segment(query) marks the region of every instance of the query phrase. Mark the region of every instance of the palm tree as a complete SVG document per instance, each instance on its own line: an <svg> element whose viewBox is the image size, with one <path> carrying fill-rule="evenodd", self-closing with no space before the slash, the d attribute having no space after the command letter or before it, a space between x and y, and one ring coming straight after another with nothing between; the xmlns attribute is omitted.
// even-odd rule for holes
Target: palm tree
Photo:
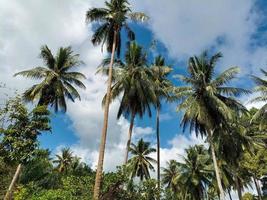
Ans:
<svg viewBox="0 0 267 200"><path fill-rule="evenodd" d="M165 66L165 61L163 57L161 56L157 56L151 68L153 73L153 80L155 88L155 93L157 98L156 105L156 112L157 110L156 119L156 125L157 145L157 170L158 188L160 188L160 129L159 124L161 101L163 98L167 99L171 96L169 94L171 87L172 89L172 83L167 78L167 77L172 70L169 66Z"/></svg>
<svg viewBox="0 0 267 200"><path fill-rule="evenodd" d="M256 149L260 147L264 146L264 139L266 136L260 132L256 123L251 124L251 115L253 115L253 110L240 116L236 116L234 120L229 124L229 128L222 131L221 129L220 134L215 134L215 140L217 148L217 155L226 162L232 176L234 180L234 184L233 187L237 190L238 194L240 200L242 199L242 190L246 187L248 187L251 180L251 175L249 171L243 166L242 161L247 151L250 155L253 155Z"/></svg>
<svg viewBox="0 0 267 200"><path fill-rule="evenodd" d="M99 25L96 30L92 38L92 44L97 45L102 44L102 48L104 44L106 44L107 50L111 55L111 61L109 65L108 81L107 90L107 96L105 104L104 115L104 122L102 132L98 163L97 167L97 171L95 184L94 191L94 199L97 200L99 199L100 185L103 168L104 155L106 139L108 122L108 114L109 110L110 98L112 79L112 69L116 51L118 55L120 54L121 40L121 33L122 29L126 29L129 40L135 40L135 34L130 28L128 24L129 19L137 21L143 21L147 19L147 16L143 13L138 12L134 12L130 9L130 5L127 0L110 0L110 2L105 1L105 8L93 8L88 10L86 14L86 20L89 22L98 22Z"/></svg>
<svg viewBox="0 0 267 200"><path fill-rule="evenodd" d="M150 143L148 142L144 142L143 139L140 139L136 145L132 143L130 148L129 150L132 156L129 160L128 163L128 164L132 171L131 173L131 177L133 178L137 176L138 178L139 176L141 181L143 181L144 177L146 179L148 179L150 178L150 174L149 170L154 170L152 163L156 163L156 160L155 160L149 156L152 153L157 151L155 149L150 147Z"/></svg>
<svg viewBox="0 0 267 200"><path fill-rule="evenodd" d="M57 112L59 108L65 112L67 108L65 97L69 99L74 102L76 98L80 99L80 95L73 85L75 85L81 88L85 89L85 85L81 81L81 79L85 79L85 77L82 73L71 71L70 70L82 64L82 63L78 58L79 54L74 54L70 46L65 48L61 47L58 51L56 56L53 56L50 49L46 45L41 47L41 52L40 56L43 60L45 66L35 68L17 73L14 76L21 75L25 77L33 79L43 79L39 84L36 84L24 92L23 96L24 100L29 101L33 101L38 99L38 105L49 105L54 106L55 111Z"/></svg>
<svg viewBox="0 0 267 200"><path fill-rule="evenodd" d="M213 134L216 129L221 129L228 126L228 122L232 120L234 111L243 111L247 109L232 97L237 96L243 93L250 93L246 90L242 88L223 86L236 76L239 71L239 68L233 67L225 71L215 78L213 78L216 62L222 57L221 53L218 53L209 58L206 51L199 57L195 56L190 58L189 61L188 71L190 76L178 76L180 80L189 85L176 88L177 97L181 99L181 102L178 106L177 111L183 110L184 112L183 118L181 123L184 129L189 125L190 132L195 131L196 135L201 134L201 136L206 135L210 146L216 177L221 199L225 199L220 175L220 171L218 167L213 140Z"/></svg>
<svg viewBox="0 0 267 200"><path fill-rule="evenodd" d="M212 167L211 166L212 162L207 150L205 149L203 145L196 145L185 150L186 154L183 158L183 162L178 162L179 175L176 177L182 185L184 189L183 193L191 196L191 199L199 200L204 199L206 190L206 187L210 185L213 175Z"/></svg>
<svg viewBox="0 0 267 200"><path fill-rule="evenodd" d="M260 129L264 129L267 123L267 80L265 80L256 76L252 76L253 79L257 86L255 89L255 91L261 93L261 96L259 96L253 99L252 101L255 102L265 102L265 103L262 107L262 108L258 110L255 114L252 119L252 121L259 120L260 120ZM261 71L266 78L267 76L267 71L261 69Z"/></svg>
<svg viewBox="0 0 267 200"><path fill-rule="evenodd" d="M61 150L61 154L56 155L56 159L52 162L57 164L57 168L60 173L66 173L68 170L73 164L73 162L75 158L73 155L73 152L68 148L64 148Z"/></svg>
<svg viewBox="0 0 267 200"><path fill-rule="evenodd" d="M177 177L179 176L179 172L178 165L177 161L173 160L169 160L171 161L167 162L167 167L165 168L163 168L163 173L161 174L162 178L162 182L165 186L166 184L168 189L169 187L173 193L176 193L178 188L176 178Z"/></svg>
<svg viewBox="0 0 267 200"><path fill-rule="evenodd" d="M116 61L116 66L113 70L113 81L114 83L111 89L111 100L114 100L122 94L120 105L117 116L119 119L123 114L126 118L130 116L130 124L128 133L128 137L125 154L125 164L127 163L128 157L128 153L131 142L132 132L135 118L137 115L142 118L146 110L151 118L151 111L150 104L156 102L156 98L153 81L153 74L151 70L147 66L146 54L144 52L143 48L135 42L129 43L129 45L125 55L125 64L121 61ZM102 71L106 75L108 71L107 68L103 67L98 71ZM110 59L105 59L103 62L103 66L110 62ZM107 93L104 97L103 102L105 102L107 95Z"/></svg>

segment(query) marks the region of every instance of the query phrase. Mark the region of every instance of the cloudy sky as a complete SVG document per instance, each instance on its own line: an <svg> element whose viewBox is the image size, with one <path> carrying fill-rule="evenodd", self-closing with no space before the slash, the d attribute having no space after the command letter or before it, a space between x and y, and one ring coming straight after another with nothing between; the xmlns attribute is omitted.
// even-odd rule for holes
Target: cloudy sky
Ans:
<svg viewBox="0 0 267 200"><path fill-rule="evenodd" d="M85 63L79 70L85 74L87 78L85 82L87 89L80 91L83 100L74 103L68 102L68 110L66 114L53 115L53 133L44 135L40 139L41 147L49 148L54 152L65 146L70 146L82 159L94 168L96 164L103 116L103 111L101 107L101 100L105 91L105 77L95 75L96 68L106 54L101 52L100 47L93 47L90 40L93 31L92 26L85 24L85 12L90 8L104 5L102 0L29 0L25 1L17 0L0 0L0 82L6 84L7 89L0 89L1 102L6 94L12 95L15 90L22 91L34 82L20 77L13 78L13 74L19 71L42 65L42 61L38 57L41 45L47 44L55 54L59 47L71 45ZM138 42L148 48L152 40L157 40L157 48L153 54L163 54L166 58L167 62L174 67L174 73L185 73L187 60L189 56L200 54L205 48L212 52L220 51L225 55L218 65L217 73L231 66L238 66L242 69L238 79L234 80L234 84L250 89L253 85L248 75L253 74L259 74L259 68L266 68L267 61L266 36L266 17L267 5L264 0L204 0L200 1L192 0L149 0L135 1L131 0L133 10L142 11L148 14L150 19L145 25L133 25L136 33ZM177 154L183 154L183 149L191 145L205 141L190 134L183 134L179 127L180 115L175 112L175 104L168 105L164 104L161 115L162 165L172 158L178 158ZM105 170L114 170L116 166L122 163L125 144L129 123L127 119L123 118L116 120L116 114L119 102L115 101L111 106L105 163ZM155 139L155 120L153 116L151 119L138 120L134 132L134 139L143 138L151 141L154 146ZM242 97L242 102L247 103L249 97Z"/></svg>

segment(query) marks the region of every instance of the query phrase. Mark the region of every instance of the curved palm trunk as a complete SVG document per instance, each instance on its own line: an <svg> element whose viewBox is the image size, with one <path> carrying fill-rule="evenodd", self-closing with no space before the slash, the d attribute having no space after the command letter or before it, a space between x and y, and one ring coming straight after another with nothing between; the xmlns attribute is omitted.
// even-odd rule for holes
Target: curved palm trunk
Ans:
<svg viewBox="0 0 267 200"><path fill-rule="evenodd" d="M156 127L157 141L157 177L158 185L158 189L160 189L160 137L159 122L160 108L158 104L157 105L156 123ZM157 199L159 200L160 198L160 196L158 196Z"/></svg>
<svg viewBox="0 0 267 200"><path fill-rule="evenodd" d="M132 113L131 118L130 125L128 133L128 138L126 147L125 152L125 157L124 164L127 164L129 151L130 145L131 144L132 132L134 124L135 113Z"/></svg>
<svg viewBox="0 0 267 200"><path fill-rule="evenodd" d="M262 200L261 190L257 179L253 174L253 180L255 184L257 191L258 195L258 199L261 200Z"/></svg>
<svg viewBox="0 0 267 200"><path fill-rule="evenodd" d="M227 189L230 200L232 200L231 191L229 188Z"/></svg>
<svg viewBox="0 0 267 200"><path fill-rule="evenodd" d="M234 179L236 179L235 182L236 182L236 186L238 194L238 196L239 200L242 200L242 190L240 184L240 183L237 177Z"/></svg>
<svg viewBox="0 0 267 200"><path fill-rule="evenodd" d="M213 135L212 131L208 131L208 138L209 136L208 140L210 144L212 156L212 158L214 166L216 178L220 194L220 200L225 200L224 190L223 189L220 175L220 171L218 166L216 157L214 145L212 139L212 133Z"/></svg>
<svg viewBox="0 0 267 200"><path fill-rule="evenodd" d="M12 198L12 192L14 188L16 182L18 178L21 171L21 165L20 163L17 167L16 171L11 182L11 184L10 184L6 194L4 198L4 200L11 200Z"/></svg>
<svg viewBox="0 0 267 200"><path fill-rule="evenodd" d="M111 93L112 75L112 69L114 61L116 45L117 32L115 29L114 33L112 49L111 57L111 61L109 67L108 83L107 88L107 92L105 104L104 113L104 119L101 137L101 141L99 151L99 155L97 168L95 181L94 190L94 194L93 196L94 200L98 200L99 198L100 190L100 186L103 168L104 157L106 140L108 123L108 119L110 100Z"/></svg>

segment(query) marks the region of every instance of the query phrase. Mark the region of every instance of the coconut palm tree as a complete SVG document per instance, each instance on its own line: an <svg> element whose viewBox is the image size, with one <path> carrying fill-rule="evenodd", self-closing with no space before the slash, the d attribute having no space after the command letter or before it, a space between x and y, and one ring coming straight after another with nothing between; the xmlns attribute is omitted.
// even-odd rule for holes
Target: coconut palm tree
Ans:
<svg viewBox="0 0 267 200"><path fill-rule="evenodd" d="M43 80L39 83L34 85L30 88L24 92L23 96L24 100L29 101L33 101L38 99L38 105L49 105L53 106L56 112L60 109L65 112L67 108L65 96L69 99L74 102L76 98L80 99L80 96L74 85L79 87L85 89L85 85L81 81L81 79L85 79L85 77L81 72L69 71L83 63L78 59L79 55L78 54L74 54L70 46L65 48L61 47L58 51L56 56L54 56L49 48L46 45L41 47L41 52L40 57L44 62L44 66L35 68L17 73L16 72L15 76L20 75L32 79Z"/></svg>
<svg viewBox="0 0 267 200"><path fill-rule="evenodd" d="M131 170L131 176L132 178L136 177L140 177L140 179L142 182L144 178L147 179L151 178L150 177L150 173L149 170L154 170L152 163L156 163L156 160L150 157L150 154L157 151L155 149L150 147L150 143L148 142L143 141L143 139L140 139L137 143L137 145L136 145L132 143L129 149L130 152L132 156L128 161L128 164Z"/></svg>
<svg viewBox="0 0 267 200"><path fill-rule="evenodd" d="M172 88L172 84L171 81L169 81L167 77L172 70L169 66L165 66L165 59L161 56L157 56L151 68L153 73L153 80L155 88L155 92L157 100L156 103L156 113L157 111L156 118L156 125L157 145L157 170L158 188L160 188L160 126L159 121L160 116L161 100L170 98L169 94Z"/></svg>
<svg viewBox="0 0 267 200"><path fill-rule="evenodd" d="M52 163L56 163L57 164L57 168L60 173L66 173L68 170L72 165L75 158L73 155L73 152L69 149L71 148L63 148L61 151L61 153L56 155L56 159L52 161L54 162Z"/></svg>
<svg viewBox="0 0 267 200"><path fill-rule="evenodd" d="M215 134L214 140L216 144L217 148L217 155L226 162L234 181L233 187L237 190L238 194L240 200L242 199L242 190L246 187L248 187L252 176L247 169L243 166L242 161L244 158L246 152L252 155L255 153L257 148L264 146L264 139L267 137L259 130L258 125L250 122L253 115L253 109L251 111L239 116L236 116L234 120L229 124L229 128L224 130L220 130L220 134Z"/></svg>
<svg viewBox="0 0 267 200"><path fill-rule="evenodd" d="M249 91L241 88L225 86L230 80L234 78L239 71L239 68L233 67L223 72L215 78L213 78L217 61L222 57L221 52L209 57L206 51L199 56L190 57L188 69L189 76L177 76L180 80L188 85L175 88L178 99L180 97L181 102L178 106L177 111L184 111L184 113L181 124L184 129L189 125L190 132L195 131L196 135L207 136L207 139L210 145L213 162L218 186L220 193L220 198L224 200L224 192L221 181L220 172L217 162L213 140L213 134L216 129L221 129L227 127L228 123L232 120L234 111L244 111L246 110L244 106L232 97L240 95L243 93L249 93Z"/></svg>
<svg viewBox="0 0 267 200"><path fill-rule="evenodd" d="M260 93L262 95L253 99L252 102L265 102L265 103L262 107L262 108L258 110L255 114L252 119L252 121L259 120L260 120L260 129L263 129L266 125L267 127L267 79L266 79L260 78L256 76L252 76L253 79L257 86L255 89L255 91ZM261 69L261 71L266 78L267 78L267 71Z"/></svg>
<svg viewBox="0 0 267 200"><path fill-rule="evenodd" d="M179 175L178 162L174 160L169 160L171 161L167 162L167 167L162 169L163 173L161 174L162 178L162 182L165 186L166 184L168 189L169 187L173 193L176 193L178 189L178 187L176 179Z"/></svg>
<svg viewBox="0 0 267 200"><path fill-rule="evenodd" d="M121 94L122 96L117 116L119 119L123 114L126 118L130 116L130 124L128 133L128 137L125 154L125 164L127 164L129 147L130 147L132 134L134 123L135 117L138 115L141 119L146 111L151 118L151 112L150 103L155 104L156 98L153 79L154 75L150 69L147 65L146 55L142 47L135 42L129 43L129 45L125 55L125 62L120 61L116 61L116 67L114 67L113 80L114 83L111 89L111 100L117 99ZM106 75L108 72L108 68L103 67L98 71L102 71ZM105 59L103 62L103 66L110 62L110 59ZM107 95L107 93L104 97L103 102L105 102Z"/></svg>
<svg viewBox="0 0 267 200"><path fill-rule="evenodd" d="M100 185L103 167L104 155L106 139L108 122L108 116L109 110L110 98L112 79L112 69L116 51L119 56L121 47L121 33L122 29L125 29L130 40L135 40L135 33L131 30L128 24L130 20L139 21L143 21L147 20L147 16L143 13L139 12L132 12L128 0L110 0L109 2L105 2L105 8L93 8L88 10L86 14L86 18L87 22L97 22L98 26L95 32L92 37L92 44L97 45L102 44L102 48L104 44L106 44L107 50L111 55L111 61L109 65L108 81L107 88L107 96L105 104L104 113L104 122L102 131L100 149L99 154L99 158L97 168L96 181L94 189L94 199L97 200L99 199Z"/></svg>
<svg viewBox="0 0 267 200"><path fill-rule="evenodd" d="M186 194L190 194L191 198L192 199L199 200L204 199L206 191L206 187L210 185L213 175L212 165L212 161L208 153L207 149L205 149L203 145L196 145L185 150L186 154L183 158L183 162L178 162L179 176L176 177L183 186L184 190L183 193Z"/></svg>

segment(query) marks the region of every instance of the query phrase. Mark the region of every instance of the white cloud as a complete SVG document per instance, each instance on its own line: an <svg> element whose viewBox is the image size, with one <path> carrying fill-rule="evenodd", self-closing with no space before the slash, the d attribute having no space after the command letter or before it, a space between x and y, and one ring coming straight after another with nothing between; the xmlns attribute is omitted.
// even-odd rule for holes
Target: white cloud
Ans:
<svg viewBox="0 0 267 200"><path fill-rule="evenodd" d="M154 133L154 130L150 127L141 128L143 127L136 127L135 129L134 127L135 134L138 135L142 136L143 135L148 135Z"/></svg>
<svg viewBox="0 0 267 200"><path fill-rule="evenodd" d="M206 49L214 48L220 51L224 54L223 62L221 63L223 67L229 67L235 65L242 67L243 74L252 73L258 73L259 67L264 67L267 61L266 57L267 51L266 47L253 46L253 50L250 45L254 43L254 35L257 31L258 25L261 20L261 12L258 12L255 7L255 1L251 0L216 0L218 1L210 0L199 1L191 0L181 0L177 1L169 0L165 0L163 4L161 0L146 0L142 1L137 1L133 2L137 8L145 11L150 16L151 28L156 38L165 44L171 56L176 59L181 60L186 59L190 56L197 54Z"/></svg>
<svg viewBox="0 0 267 200"><path fill-rule="evenodd" d="M172 113L171 115L168 111L168 113L164 113L160 114L160 120L161 122L165 121L169 121L169 120L173 119Z"/></svg>
<svg viewBox="0 0 267 200"><path fill-rule="evenodd" d="M180 157L185 155L185 149L191 146L198 144L205 144L204 142L205 140L200 137L196 137L195 134L191 134L190 136L186 137L186 136L181 134L177 134L171 141L169 141L170 148L161 148L161 166L165 167L167 162L168 161L172 159L182 161L182 157Z"/></svg>

